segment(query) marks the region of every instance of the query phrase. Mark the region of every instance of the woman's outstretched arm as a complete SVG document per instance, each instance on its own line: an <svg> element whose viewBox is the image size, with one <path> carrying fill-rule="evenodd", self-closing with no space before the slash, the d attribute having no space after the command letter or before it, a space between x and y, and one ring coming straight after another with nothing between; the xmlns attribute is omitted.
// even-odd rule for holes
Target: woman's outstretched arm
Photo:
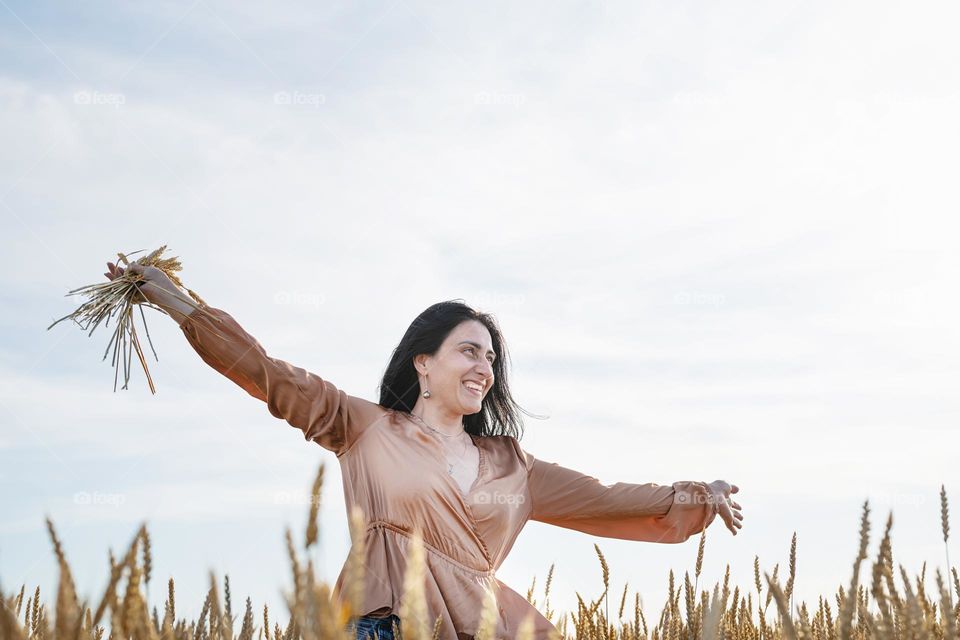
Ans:
<svg viewBox="0 0 960 640"><path fill-rule="evenodd" d="M312 440L340 456L351 446L363 430L383 414L384 410L375 403L349 395L315 374L282 360L270 357L256 339L245 331L229 313L215 307L203 306L205 313L194 309L178 323L190 344L205 362L256 398L266 403L270 413L302 431L306 440Z"/></svg>
<svg viewBox="0 0 960 640"><path fill-rule="evenodd" d="M530 519L603 537L662 543L681 543L708 527L718 513L716 494L706 482L681 481L666 485L654 483L639 484L620 482L606 486L594 477L535 457L517 446L528 472L527 484L531 501Z"/></svg>
<svg viewBox="0 0 960 640"><path fill-rule="evenodd" d="M302 431L306 439L313 441L341 456L353 443L364 429L385 413L384 409L375 403L346 394L331 383L310 372L282 360L270 357L256 339L246 332L227 311L205 305L198 308L176 284L158 268L131 263L128 268L143 279L139 286L143 298L160 308L176 321L191 345L205 362L256 398L266 403L270 413ZM124 268L108 262L107 278L113 279L123 274Z"/></svg>

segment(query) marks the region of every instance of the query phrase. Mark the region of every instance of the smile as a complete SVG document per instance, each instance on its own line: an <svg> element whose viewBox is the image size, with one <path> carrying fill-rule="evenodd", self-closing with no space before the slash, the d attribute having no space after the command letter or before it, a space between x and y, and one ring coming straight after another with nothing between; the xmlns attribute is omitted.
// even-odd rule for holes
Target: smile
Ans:
<svg viewBox="0 0 960 640"><path fill-rule="evenodd" d="M462 385L471 393L477 396L482 396L482 390L477 387L476 383L468 382Z"/></svg>

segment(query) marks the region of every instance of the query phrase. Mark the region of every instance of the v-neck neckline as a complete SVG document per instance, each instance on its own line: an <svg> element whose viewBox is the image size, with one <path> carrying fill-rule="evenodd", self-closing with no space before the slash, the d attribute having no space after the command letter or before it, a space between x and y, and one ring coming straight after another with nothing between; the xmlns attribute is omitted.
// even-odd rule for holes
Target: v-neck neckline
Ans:
<svg viewBox="0 0 960 640"><path fill-rule="evenodd" d="M485 467L485 457L483 448L479 443L480 437L472 434L468 433L474 445L477 449L479 458L478 462L477 475L465 494L461 490L461 494L465 499L471 495L478 487L481 481ZM452 475L448 474L456 486L459 492L461 488Z"/></svg>
<svg viewBox="0 0 960 640"><path fill-rule="evenodd" d="M463 492L459 484L456 480L448 471L448 463L446 457L443 452L443 446L439 440L434 436L429 436L436 445L436 452L442 466L440 471L449 481L453 486L458 495L466 502L471 495L478 489L484 474L486 466L486 458L483 446L479 443L483 438L465 431L478 451L479 459L477 473L476 477L466 492ZM422 432L426 434L421 425L414 420L406 413L402 412L408 421L416 426Z"/></svg>

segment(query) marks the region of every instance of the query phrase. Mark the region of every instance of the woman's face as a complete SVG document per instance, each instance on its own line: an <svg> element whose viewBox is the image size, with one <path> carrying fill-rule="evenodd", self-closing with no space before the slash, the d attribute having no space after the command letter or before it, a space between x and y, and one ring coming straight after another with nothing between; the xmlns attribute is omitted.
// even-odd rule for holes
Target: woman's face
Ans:
<svg viewBox="0 0 960 640"><path fill-rule="evenodd" d="M497 356L493 351L490 333L482 323L474 320L466 320L453 329L434 356L418 355L418 369L421 375L421 390L428 389L431 395L428 402L437 403L451 413L469 415L481 411L483 398L487 395L494 382L492 363Z"/></svg>

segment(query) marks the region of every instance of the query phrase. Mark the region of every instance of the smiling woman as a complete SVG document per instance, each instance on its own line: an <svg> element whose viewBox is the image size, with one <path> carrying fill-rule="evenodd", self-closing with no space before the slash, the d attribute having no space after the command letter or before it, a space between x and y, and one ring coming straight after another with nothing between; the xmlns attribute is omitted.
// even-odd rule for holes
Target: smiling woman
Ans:
<svg viewBox="0 0 960 640"><path fill-rule="evenodd" d="M432 305L413 320L394 350L380 384L380 406L414 412L449 435L464 431L480 436L509 434L519 438L522 434L521 410L510 394L507 376L508 353L500 328L492 316L475 310L458 300L451 300ZM469 390L472 385L479 393Z"/></svg>
<svg viewBox="0 0 960 640"><path fill-rule="evenodd" d="M531 620L536 638L557 637L560 632L519 594L495 576L527 521L534 520L600 536L647 542L680 543L709 526L719 513L733 534L740 525L739 505L727 498L738 489L720 481L604 485L594 477L537 458L519 445L520 411L507 389L504 340L493 318L455 300L430 306L413 321L394 351L381 383L379 404L350 395L315 374L273 357L225 311L204 305L202 314L158 293L157 305L170 308L190 344L205 362L265 404L270 413L302 431L304 437L335 453L340 464L347 510L359 506L366 518L362 614L350 621L358 636L372 629L386 638L392 629L403 631L404 579L413 536L420 533L426 553L425 597L429 621L441 621L440 637L449 640L471 638L478 632L480 611L488 592L495 596L498 610L495 637L515 637L524 620ZM343 605L347 597L345 565L334 587L335 598Z"/></svg>

